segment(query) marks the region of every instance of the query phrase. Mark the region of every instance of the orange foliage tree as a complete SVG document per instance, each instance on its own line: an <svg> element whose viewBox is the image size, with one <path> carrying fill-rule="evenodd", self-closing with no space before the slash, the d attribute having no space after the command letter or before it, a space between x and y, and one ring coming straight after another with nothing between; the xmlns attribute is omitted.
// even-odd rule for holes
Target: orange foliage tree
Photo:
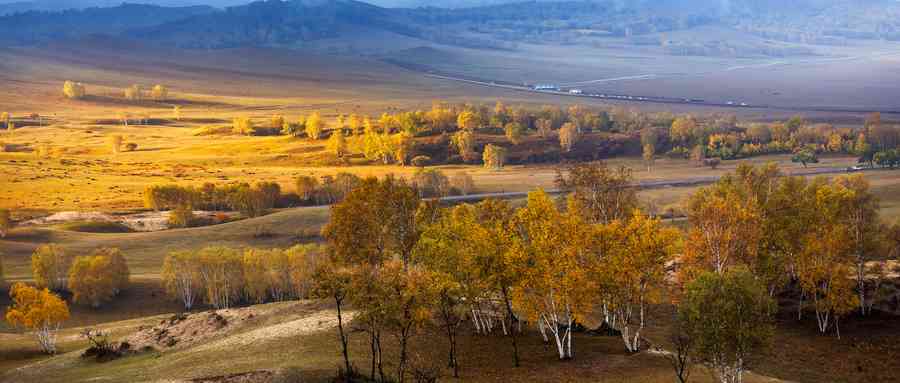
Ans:
<svg viewBox="0 0 900 383"><path fill-rule="evenodd" d="M10 296L13 302L6 313L6 321L13 326L21 326L34 331L42 351L51 354L56 353L56 333L61 323L69 318L69 311L65 302L47 289L39 289L20 283L16 283L11 287Z"/></svg>

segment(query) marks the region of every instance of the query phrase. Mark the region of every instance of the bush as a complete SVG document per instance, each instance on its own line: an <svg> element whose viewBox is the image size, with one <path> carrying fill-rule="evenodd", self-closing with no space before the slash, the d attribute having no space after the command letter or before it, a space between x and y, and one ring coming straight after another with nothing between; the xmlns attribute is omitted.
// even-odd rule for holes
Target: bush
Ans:
<svg viewBox="0 0 900 383"><path fill-rule="evenodd" d="M135 143L128 143L125 145L126 151L132 152L135 151L138 147L139 146Z"/></svg>

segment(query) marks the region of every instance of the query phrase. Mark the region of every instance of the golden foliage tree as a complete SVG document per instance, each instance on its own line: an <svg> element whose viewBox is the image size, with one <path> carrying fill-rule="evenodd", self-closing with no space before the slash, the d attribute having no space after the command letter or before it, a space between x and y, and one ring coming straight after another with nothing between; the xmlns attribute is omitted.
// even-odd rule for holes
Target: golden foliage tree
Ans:
<svg viewBox="0 0 900 383"><path fill-rule="evenodd" d="M305 132L308 138L312 140L318 140L321 136L326 127L326 123L322 118L319 112L314 112L306 118L305 125Z"/></svg>
<svg viewBox="0 0 900 383"><path fill-rule="evenodd" d="M337 157L342 158L347 154L347 144L346 139L341 129L337 129L332 131L331 137L329 139L327 144L326 149Z"/></svg>
<svg viewBox="0 0 900 383"><path fill-rule="evenodd" d="M566 123L559 129L559 135L560 145L563 152L567 152L571 151L575 144L579 141L581 132L580 134L576 125L572 123Z"/></svg>
<svg viewBox="0 0 900 383"><path fill-rule="evenodd" d="M63 93L66 98L73 99L79 99L83 98L86 94L85 86L81 83L77 83L72 81L65 81L63 88Z"/></svg>
<svg viewBox="0 0 900 383"><path fill-rule="evenodd" d="M506 124L504 128L505 134L507 138L512 144L517 145L520 143L522 138L525 133L525 129L523 125L517 122L511 122Z"/></svg>
<svg viewBox="0 0 900 383"><path fill-rule="evenodd" d="M123 141L123 137L120 135L112 135L108 137L108 141L110 146L110 148L113 154L117 154L120 152L122 145Z"/></svg>
<svg viewBox="0 0 900 383"><path fill-rule="evenodd" d="M218 309L231 307L240 297L244 284L241 252L223 247L207 247L199 251L199 271L205 290L205 298L207 303Z"/></svg>
<svg viewBox="0 0 900 383"><path fill-rule="evenodd" d="M200 266L199 253L192 251L176 251L165 255L161 276L167 292L170 296L180 300L186 310L191 310L194 306L196 301L200 296L204 288L200 270Z"/></svg>
<svg viewBox="0 0 900 383"><path fill-rule="evenodd" d="M255 127L252 121L249 117L234 117L232 124L232 133L242 135L255 135L256 131Z"/></svg>
<svg viewBox="0 0 900 383"><path fill-rule="evenodd" d="M468 162L475 158L475 136L470 130L462 130L452 135L452 142L456 147L464 161Z"/></svg>
<svg viewBox="0 0 900 383"><path fill-rule="evenodd" d="M144 92L142 86L137 84L134 84L124 90L124 95L125 99L133 101L141 101L144 97Z"/></svg>
<svg viewBox="0 0 900 383"><path fill-rule="evenodd" d="M721 274L731 266L737 264L753 265L759 250L757 244L760 239L762 223L759 206L755 198L744 199L735 190L713 186L702 189L690 197L687 206L687 214L690 225L685 251L685 262L693 268L713 271Z"/></svg>
<svg viewBox="0 0 900 383"><path fill-rule="evenodd" d="M649 304L659 303L666 285L667 265L680 252L681 234L677 229L664 226L660 220L645 216L640 210L635 210L631 219L626 222L616 221L609 226L602 229L606 233L599 236L612 238L612 243L606 246L608 248L599 266L600 291L604 298L604 310L613 313L615 320L611 320L609 324L621 332L626 348L630 352L640 351L641 332L645 326L645 311Z"/></svg>
<svg viewBox="0 0 900 383"><path fill-rule="evenodd" d="M109 257L101 256L80 256L76 257L69 271L68 282L68 289L73 295L72 299L74 303L88 304L94 308L98 308L104 303L110 301L115 295L115 277L112 264Z"/></svg>
<svg viewBox="0 0 900 383"><path fill-rule="evenodd" d="M572 338L573 324L589 313L596 301L595 280L590 276L588 250L592 236L589 231L591 227L583 223L577 215L562 214L547 194L540 190L529 194L527 205L516 213L515 222L521 234L510 253L510 262L521 267L522 279L513 291L514 302L533 322L542 322L553 336L560 360L573 358Z"/></svg>
<svg viewBox="0 0 900 383"><path fill-rule="evenodd" d="M15 283L10 290L10 295L12 302L6 313L6 321L12 326L21 326L34 332L42 351L51 354L56 353L56 333L61 323L69 318L69 310L65 302L47 289L40 290L22 283Z"/></svg>
<svg viewBox="0 0 900 383"><path fill-rule="evenodd" d="M507 150L506 148L491 144L485 146L483 154L483 161L485 167L491 169L498 170L502 169L505 164L507 155Z"/></svg>
<svg viewBox="0 0 900 383"><path fill-rule="evenodd" d="M67 255L63 249L55 245L42 245L35 250L31 258L33 275L38 287L45 288L55 291L63 291L67 286L68 271L72 261L71 257Z"/></svg>
<svg viewBox="0 0 900 383"><path fill-rule="evenodd" d="M152 99L156 101L167 101L169 92L168 87L160 84L156 84L151 90L150 94Z"/></svg>
<svg viewBox="0 0 900 383"><path fill-rule="evenodd" d="M607 224L617 220L627 220L638 205L637 194L631 170L623 166L612 168L604 163L592 163L571 165L565 172L559 172L555 181L558 188L571 193L569 210L580 214L582 218L591 223Z"/></svg>

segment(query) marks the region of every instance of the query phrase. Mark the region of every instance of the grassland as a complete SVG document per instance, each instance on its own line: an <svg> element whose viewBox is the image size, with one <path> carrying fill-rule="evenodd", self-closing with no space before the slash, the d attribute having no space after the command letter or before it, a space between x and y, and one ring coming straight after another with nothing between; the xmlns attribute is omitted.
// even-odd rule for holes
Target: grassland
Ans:
<svg viewBox="0 0 900 383"><path fill-rule="evenodd" d="M91 41L77 45L0 51L0 77L8 81L8 92L0 92L0 105L17 117L37 112L44 117L41 123L25 123L12 133L0 132L0 140L15 149L0 155L0 208L13 208L18 218L66 210L117 212L141 209L143 188L156 183L201 184L205 182L277 181L290 193L297 175L319 176L341 172L379 176L390 173L407 176L415 170L409 167L361 165L333 166L315 165L324 143L284 137L194 136L191 131L202 126L229 126L232 117L248 116L261 122L278 113L291 120L317 109L329 120L341 113L377 114L390 109L428 108L433 100L491 102L501 98L511 104L562 103L559 98L473 87L433 80L373 60L311 56L272 50L232 50L183 54L158 48L129 55L136 47L119 42ZM100 365L78 358L79 350L87 345L75 336L82 326L102 325L118 337L180 310L178 305L165 297L158 280L163 257L172 250L218 245L237 247L286 247L309 239L298 234L319 228L329 219L327 206L278 210L266 216L213 226L145 233L88 233L68 227L19 227L0 243L6 281L30 280L30 253L40 244L55 243L76 254L105 246L121 248L132 271L133 284L119 299L101 311L73 305L73 316L61 335L63 355L50 359L38 354L29 336L0 325L0 372L38 361L26 371L0 373L1 381L134 381L190 378L293 366L301 367L313 381L323 381L333 374L339 362L337 339L331 330L300 334L286 338L263 338L242 347L150 353ZM466 334L461 340L465 381L556 381L667 382L673 380L666 360L651 354L625 355L619 338L576 335L576 361L558 363L533 332L522 341L523 368L514 369L504 362L509 352L508 340L501 337L477 337ZM898 355L897 323L884 318L849 326L842 341L816 335L813 324L780 317L777 345L752 365L762 375L797 381L883 381L891 378ZM520 191L553 187L556 165L509 166L498 172L471 165L438 166L446 174L471 173L479 192ZM740 161L728 161L717 169L699 168L687 160L658 159L650 172L640 158L615 158L609 163L631 167L637 180L671 180L720 175L733 170ZM883 216L891 221L900 217L900 174L888 170L866 173L882 203ZM640 200L649 210L660 212L677 207L697 187L669 187L641 191ZM171 85L174 91L171 102L125 102L118 93L132 83ZM442 361L442 336L429 330L416 340L415 351L428 361ZM670 306L654 307L648 338L665 346ZM91 97L79 101L65 100L59 93L62 81L69 79L87 82ZM106 139L112 135L123 135L124 141L138 143L137 151L112 154ZM321 303L285 303L293 318L322 310ZM352 338L352 355L357 366L366 366L364 337L357 333ZM784 155L755 158L741 162L776 162L788 173L801 170ZM852 157L827 157L811 167L842 168L856 163ZM265 316L242 331L248 332L283 323L283 318ZM49 144L54 155L39 158L32 150ZM124 113L133 117L127 128L116 117ZM183 118L175 121L171 108L180 104ZM697 382L709 381L708 373L696 372ZM748 382L778 381L753 375ZM149 125L134 124L139 118L149 118ZM3 295L0 310L10 303ZM263 237L253 235L261 230L271 234ZM846 122L859 116L842 115ZM830 363L839 354L840 363Z"/></svg>

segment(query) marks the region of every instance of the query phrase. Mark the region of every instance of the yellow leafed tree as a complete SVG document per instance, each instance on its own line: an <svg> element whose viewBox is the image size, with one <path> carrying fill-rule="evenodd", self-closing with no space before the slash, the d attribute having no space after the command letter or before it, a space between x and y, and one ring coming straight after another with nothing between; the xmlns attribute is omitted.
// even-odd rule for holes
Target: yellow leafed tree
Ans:
<svg viewBox="0 0 900 383"><path fill-rule="evenodd" d="M36 282L38 287L45 288L56 291L62 291L67 287L68 270L72 261L62 248L54 245L44 245L37 248L31 256L33 276Z"/></svg>
<svg viewBox="0 0 900 383"><path fill-rule="evenodd" d="M39 289L20 283L15 283L10 290L10 296L12 300L12 304L6 313L6 321L12 326L21 326L34 331L42 351L51 354L56 353L56 333L61 323L69 318L69 310L65 302L47 289Z"/></svg>

